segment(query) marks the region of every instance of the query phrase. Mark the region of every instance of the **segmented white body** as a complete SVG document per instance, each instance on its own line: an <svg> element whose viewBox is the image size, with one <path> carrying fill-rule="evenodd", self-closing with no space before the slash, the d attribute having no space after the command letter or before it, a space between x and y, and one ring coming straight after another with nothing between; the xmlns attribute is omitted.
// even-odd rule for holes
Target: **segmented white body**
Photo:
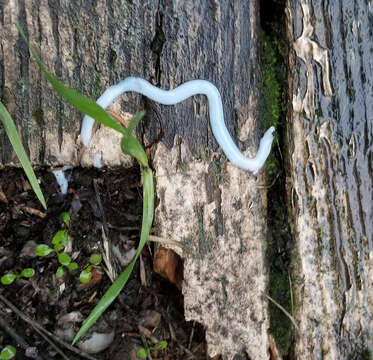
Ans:
<svg viewBox="0 0 373 360"><path fill-rule="evenodd" d="M213 84L208 81L202 80L195 80L189 81L172 90L167 91L157 88L144 79L136 77L129 77L115 85L110 87L97 99L97 103L105 109L121 95L126 92L136 92L141 94L156 102L166 105L174 105L190 97L199 94L207 95L209 105L210 123L212 131L217 141L230 162L238 167L248 171L257 172L264 164L270 152L273 139L274 127L270 127L265 133L261 140L257 154L255 158L246 158L241 152L233 141L228 131L224 121L223 105L219 91ZM90 140L94 119L86 115L83 120L81 131L81 140L86 147Z"/></svg>

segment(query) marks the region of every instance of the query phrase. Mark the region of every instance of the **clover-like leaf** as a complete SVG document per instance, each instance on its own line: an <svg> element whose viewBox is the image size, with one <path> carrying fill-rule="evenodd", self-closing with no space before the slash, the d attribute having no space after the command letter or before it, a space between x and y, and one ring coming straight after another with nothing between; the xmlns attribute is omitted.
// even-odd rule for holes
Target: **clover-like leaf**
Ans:
<svg viewBox="0 0 373 360"><path fill-rule="evenodd" d="M102 260L102 256L99 254L92 254L89 259L90 264L94 265L98 265L100 264Z"/></svg>
<svg viewBox="0 0 373 360"><path fill-rule="evenodd" d="M64 272L63 267L61 266L59 266L57 270L55 275L57 279L61 278L63 276Z"/></svg>
<svg viewBox="0 0 373 360"><path fill-rule="evenodd" d="M68 269L72 271L77 269L78 268L78 264L76 262L72 262L68 265Z"/></svg>
<svg viewBox="0 0 373 360"><path fill-rule="evenodd" d="M3 275L0 280L3 285L10 285L17 277L16 275L12 273L8 273L8 274Z"/></svg>
<svg viewBox="0 0 373 360"><path fill-rule="evenodd" d="M161 341L152 348L155 350L162 350L166 349L168 344L167 345L167 341L163 340L164 341Z"/></svg>
<svg viewBox="0 0 373 360"><path fill-rule="evenodd" d="M58 260L61 265L68 266L71 262L71 260L70 256L66 253L59 253L58 256Z"/></svg>
<svg viewBox="0 0 373 360"><path fill-rule="evenodd" d="M141 359L146 359L148 355L147 350L144 348L140 348L137 353L136 356Z"/></svg>
<svg viewBox="0 0 373 360"><path fill-rule="evenodd" d="M41 244L37 246L36 245L35 251L36 255L41 256L45 256L49 254L54 251L54 250L47 245L45 244Z"/></svg>
<svg viewBox="0 0 373 360"><path fill-rule="evenodd" d="M70 216L68 212L64 212L61 214L61 218L65 225L68 227L70 226Z"/></svg>
<svg viewBox="0 0 373 360"><path fill-rule="evenodd" d="M21 276L26 278L30 278L34 276L35 274L35 270L32 268L27 268L23 269L20 275Z"/></svg>
<svg viewBox="0 0 373 360"><path fill-rule="evenodd" d="M58 245L66 246L68 243L68 235L67 230L59 230L54 236L52 240L52 242L55 246Z"/></svg>
<svg viewBox="0 0 373 360"><path fill-rule="evenodd" d="M61 244L56 244L54 245L54 249L57 253L60 252L63 248L64 246Z"/></svg>
<svg viewBox="0 0 373 360"><path fill-rule="evenodd" d="M8 345L2 349L2 350L0 354L0 359L4 360L8 360L14 358L14 357L16 353L16 348L14 346Z"/></svg>
<svg viewBox="0 0 373 360"><path fill-rule="evenodd" d="M80 282L84 284L88 283L91 280L92 276L92 272L90 270L86 269L84 270L80 273Z"/></svg>

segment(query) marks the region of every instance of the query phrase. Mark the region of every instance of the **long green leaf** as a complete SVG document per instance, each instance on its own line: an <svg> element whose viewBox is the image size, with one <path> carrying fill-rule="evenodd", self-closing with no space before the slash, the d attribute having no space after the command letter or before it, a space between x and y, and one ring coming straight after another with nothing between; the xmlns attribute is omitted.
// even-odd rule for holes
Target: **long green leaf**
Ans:
<svg viewBox="0 0 373 360"><path fill-rule="evenodd" d="M141 252L147 240L152 224L154 213L154 188L153 175L151 170L148 166L148 160L145 151L137 139L132 136L130 132L118 123L103 109L92 100L79 93L74 90L67 87L61 82L48 72L46 68L28 42L24 33L18 23L17 27L21 35L28 46L33 57L48 80L57 91L61 95L74 106L97 121L123 134L123 138L121 142L121 147L123 152L132 156L142 165L143 185L143 215L140 242L134 258L128 266L107 291L90 314L73 340L73 345L88 330L115 299L123 288L126 283ZM131 133L143 115L141 114L132 121L130 126Z"/></svg>
<svg viewBox="0 0 373 360"><path fill-rule="evenodd" d="M95 119L97 121L127 136L127 130L117 122L100 106L95 102L89 98L74 90L66 86L60 81L47 71L45 66L40 59L37 54L30 45L22 29L18 23L16 25L23 39L28 46L31 54L48 80L58 93L62 96L71 104L79 110Z"/></svg>
<svg viewBox="0 0 373 360"><path fill-rule="evenodd" d="M32 167L27 155L25 151L19 136L15 125L13 120L4 105L0 101L0 119L4 127L11 144L24 170L32 188L43 207L46 209L46 202Z"/></svg>
<svg viewBox="0 0 373 360"><path fill-rule="evenodd" d="M141 252L148 238L153 220L154 208L154 186L152 170L149 167L142 170L143 180L143 200L144 198L142 226L139 245L134 258L128 266L114 282L106 292L86 319L73 340L74 345L97 320L110 305L120 293L126 283Z"/></svg>
<svg viewBox="0 0 373 360"><path fill-rule="evenodd" d="M138 113L131 119L127 129L129 134L133 134L132 133L138 124L140 120L144 117L145 113L145 111L143 110Z"/></svg>

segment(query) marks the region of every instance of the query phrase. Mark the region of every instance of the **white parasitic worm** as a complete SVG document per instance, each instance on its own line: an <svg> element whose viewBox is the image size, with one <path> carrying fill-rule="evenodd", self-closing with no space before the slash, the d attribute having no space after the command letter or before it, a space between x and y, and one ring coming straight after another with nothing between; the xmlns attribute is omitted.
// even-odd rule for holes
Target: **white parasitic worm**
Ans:
<svg viewBox="0 0 373 360"><path fill-rule="evenodd" d="M147 97L152 100L164 105L174 105L192 96L199 94L206 95L209 103L210 123L213 134L227 157L235 166L248 171L257 172L264 164L270 152L275 130L273 126L268 129L260 141L258 152L255 158L246 158L234 143L225 125L222 101L219 91L213 84L208 81L202 80L195 80L189 81L172 90L168 91L157 88L144 79L136 77L127 77L116 85L109 87L97 100L97 104L105 109L121 95L126 92L137 92ZM86 147L90 140L94 119L86 115L83 120L81 131L81 140Z"/></svg>

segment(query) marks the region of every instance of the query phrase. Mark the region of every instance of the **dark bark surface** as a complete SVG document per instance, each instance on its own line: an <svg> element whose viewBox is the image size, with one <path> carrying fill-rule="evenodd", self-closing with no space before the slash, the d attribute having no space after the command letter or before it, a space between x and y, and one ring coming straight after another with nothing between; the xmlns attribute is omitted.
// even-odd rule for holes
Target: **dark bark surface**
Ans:
<svg viewBox="0 0 373 360"><path fill-rule="evenodd" d="M246 108L250 100L250 89L258 83L258 72L249 70L257 66L257 52L252 51L251 41L257 36L250 24L249 17L251 10L249 0L234 5L227 1L211 1L200 4L185 4L169 1L128 2L114 1L19 1L10 0L1 2L0 15L1 24L0 33L1 43L0 66L1 75L0 97L16 121L24 143L29 149L33 163L41 165L78 164L76 141L82 116L63 100L51 89L33 61L15 26L17 20L24 29L31 45L35 48L50 71L74 88L93 98L97 98L108 86L116 83L127 76L141 76L166 89L175 87L188 80L200 78L212 81L220 90L223 98L227 126L235 138L238 134L238 127L247 120ZM162 106L130 93L120 100L122 109L132 113L145 106L148 112L143 131L149 144L160 140L171 148L176 133L186 140L194 152L198 153L207 147L217 150L217 145L208 126L208 108L205 98L200 96L173 107ZM9 165L15 160L5 134L1 128L0 141L1 149L0 164ZM242 140L246 140L248 134L243 134Z"/></svg>
<svg viewBox="0 0 373 360"><path fill-rule="evenodd" d="M289 197L293 215L296 244L293 273L297 300L296 315L300 328L295 347L296 359L352 359L371 358L373 327L373 289L372 285L373 265L372 249L373 243L373 116L373 35L372 31L373 7L371 1L316 1L290 0L288 6L288 30L291 47L290 62L290 86L291 106L288 130L290 142Z"/></svg>

